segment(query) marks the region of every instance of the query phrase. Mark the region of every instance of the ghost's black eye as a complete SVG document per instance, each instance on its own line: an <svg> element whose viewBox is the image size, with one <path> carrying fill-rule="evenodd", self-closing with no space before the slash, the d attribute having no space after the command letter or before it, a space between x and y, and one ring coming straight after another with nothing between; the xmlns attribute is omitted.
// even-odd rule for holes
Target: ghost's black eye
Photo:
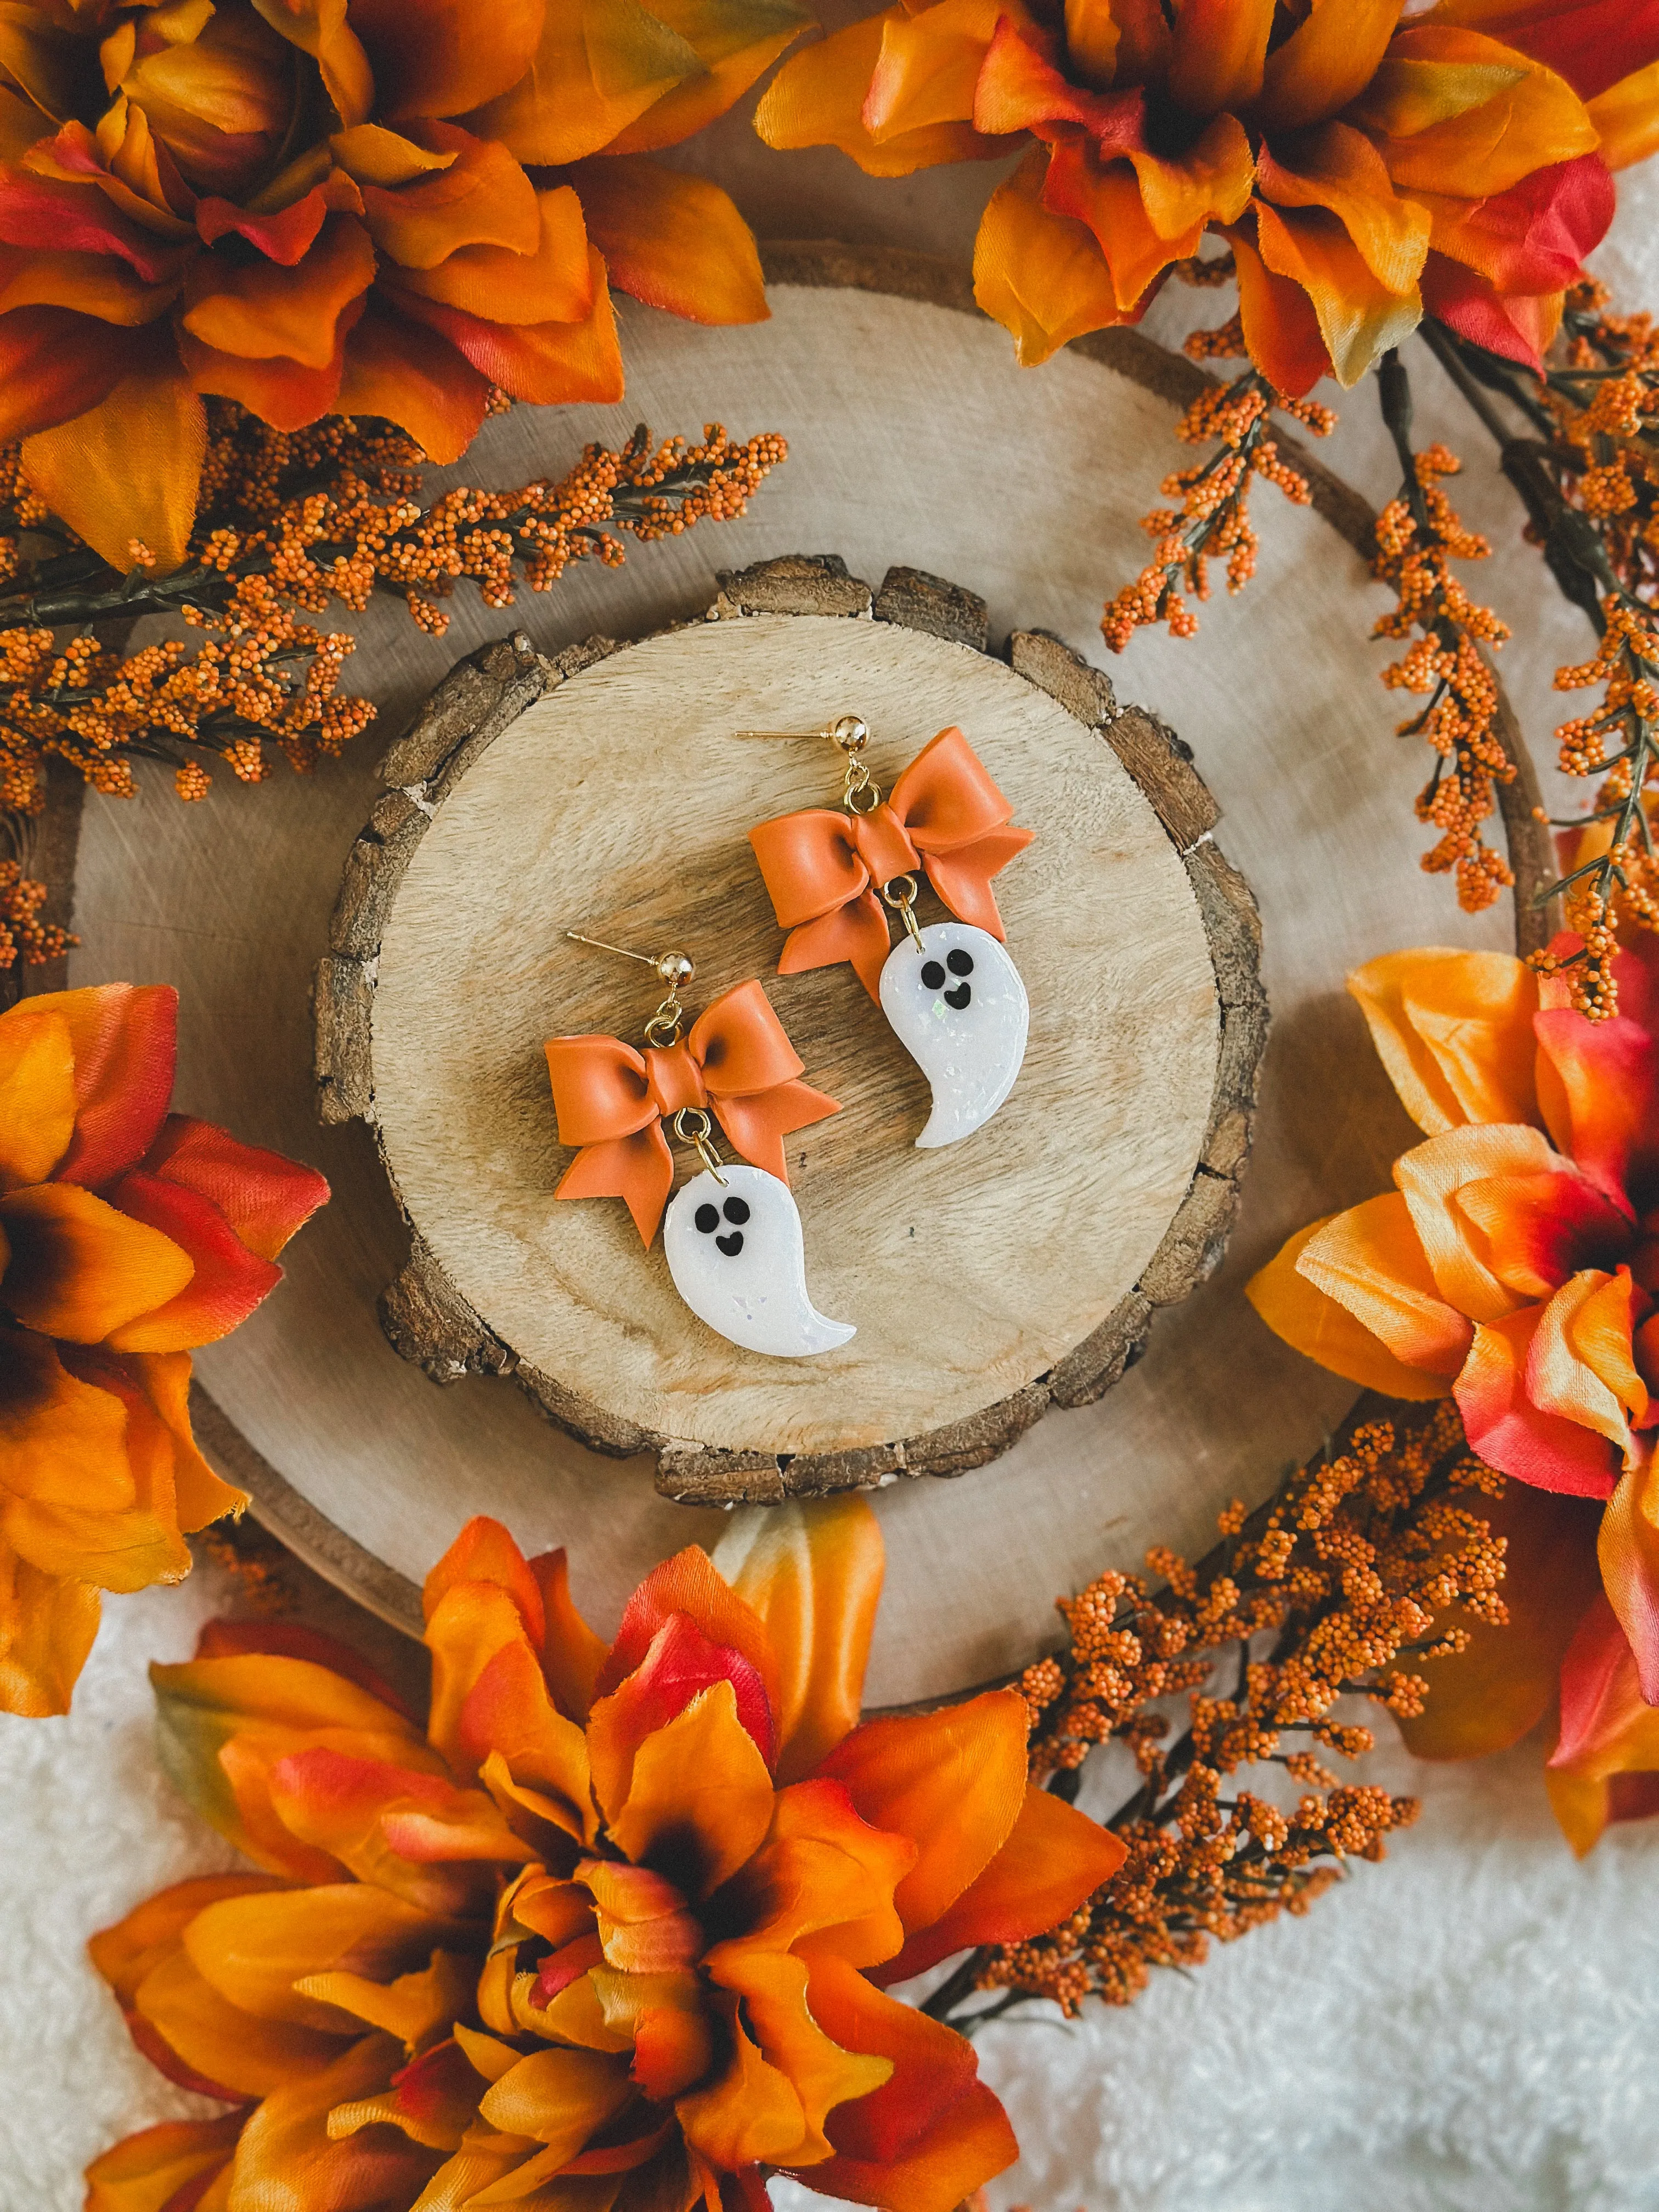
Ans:
<svg viewBox="0 0 1659 2212"><path fill-rule="evenodd" d="M694 1218L696 1226L700 1232L706 1234L713 1233L720 1226L720 1212L714 1204L705 1202L698 1206Z"/></svg>
<svg viewBox="0 0 1659 2212"><path fill-rule="evenodd" d="M963 949L958 948L950 951L947 956L947 963L952 974L959 977L966 977L973 973L975 964L972 956Z"/></svg>
<svg viewBox="0 0 1659 2212"><path fill-rule="evenodd" d="M739 1197L733 1195L726 1200L723 1209L726 1219L734 1224L740 1225L749 1221L750 1211L748 1203Z"/></svg>
<svg viewBox="0 0 1659 2212"><path fill-rule="evenodd" d="M923 983L929 990L937 990L945 982L945 969L938 960L929 959L923 965L921 972Z"/></svg>

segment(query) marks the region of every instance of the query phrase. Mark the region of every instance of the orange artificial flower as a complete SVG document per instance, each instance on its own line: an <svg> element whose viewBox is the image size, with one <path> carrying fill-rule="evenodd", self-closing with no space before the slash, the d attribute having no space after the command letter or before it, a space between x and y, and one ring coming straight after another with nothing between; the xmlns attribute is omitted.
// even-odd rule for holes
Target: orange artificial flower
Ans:
<svg viewBox="0 0 1659 2212"><path fill-rule="evenodd" d="M218 1340L240 1323L282 1277L275 1255L329 1194L322 1176L280 1156L246 1146L206 1122L167 1112L174 1068L177 995L171 988L117 984L27 999L0 1018L0 1710L33 1716L64 1712L97 1629L100 1589L127 1591L183 1578L191 1565L183 1535L248 1503L216 1475L195 1447L189 1417L190 1348Z"/></svg>
<svg viewBox="0 0 1659 2212"><path fill-rule="evenodd" d="M618 399L623 382L607 281L669 312L714 323L758 320L767 313L754 240L724 191L643 157L685 137L725 110L809 21L793 0L501 0L483 9L434 0L20 0L7 8L0 62L0 442L22 437L24 472L39 494L118 569L132 567L137 540L165 571L184 557L204 447L204 393L228 396L282 430L335 413L390 417L440 463L456 459L480 425L491 386L538 404Z"/></svg>
<svg viewBox="0 0 1659 2212"><path fill-rule="evenodd" d="M1640 933L1614 962L1620 1012L1595 1023L1567 1004L1567 982L1503 954L1429 950L1385 956L1349 978L1395 1091L1428 1138L1395 1163L1396 1191L1310 1225L1248 1285L1256 1311L1286 1340L1335 1372L1396 1398L1455 1395L1470 1443L1486 1462L1537 1494L1511 1492L1515 1543L1542 1548L1541 1591L1511 1601L1512 1629L1475 1633L1486 1656L1442 1662L1428 1715L1417 1736L1455 1756L1512 1741L1540 1715L1560 1668L1563 1730L1553 1771L1559 1812L1581 1782L1565 1826L1582 1848L1641 1795L1611 1790L1607 1778L1659 1762L1659 1470L1654 1452L1659 1383L1659 943ZM1551 951L1566 958L1578 940L1564 937Z"/></svg>
<svg viewBox="0 0 1659 2212"><path fill-rule="evenodd" d="M1398 0L902 0L795 56L767 91L756 125L775 147L834 143L875 175L1030 149L991 197L979 230L975 267L978 303L1014 335L1021 362L1037 363L1083 331L1139 319L1174 264L1194 256L1209 231L1232 248L1245 345L1256 366L1280 392L1301 396L1328 373L1349 386L1428 312L1487 349L1534 364L1559 322L1562 292L1612 219L1613 167L1659 143L1659 21L1626 0L1455 0L1407 17Z"/></svg>
<svg viewBox="0 0 1659 2212"><path fill-rule="evenodd" d="M1019 1940L1072 1913L1122 1862L1117 1838L1027 1779L1025 1701L1006 1689L932 1715L859 1723L860 1696L884 1565L878 1525L862 1498L746 1515L711 1558L692 1547L655 1570L633 1595L609 1650L574 1610L562 1550L527 1562L498 1522L473 1520L425 1584L432 1696L423 1731L351 1653L291 1626L212 1625L193 1663L153 1669L171 1769L202 1812L262 1870L177 1884L91 1945L143 2051L173 2080L233 2106L222 2118L154 2127L115 2147L89 2169L88 2212L235 2212L280 2203L298 2212L479 2212L502 2205L611 2212L757 2212L774 2170L829 2194L902 2212L948 2212L1017 2154L1012 2133L965 2039L883 1991L969 1944Z"/></svg>

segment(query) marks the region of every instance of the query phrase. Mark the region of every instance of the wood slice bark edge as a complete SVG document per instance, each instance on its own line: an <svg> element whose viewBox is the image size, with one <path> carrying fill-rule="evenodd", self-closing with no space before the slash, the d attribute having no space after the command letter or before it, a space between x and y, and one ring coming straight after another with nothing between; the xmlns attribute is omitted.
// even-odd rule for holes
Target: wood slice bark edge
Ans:
<svg viewBox="0 0 1659 2212"><path fill-rule="evenodd" d="M1045 1374L969 1419L924 1433L854 1450L787 1455L689 1446L653 1434L520 1359L457 1291L411 1223L410 1259L379 1302L382 1327L392 1346L440 1384L478 1373L513 1376L545 1415L590 1448L619 1457L654 1450L659 1492L690 1505L760 1503L885 1485L903 1476L957 1476L996 1458L1050 1407L1091 1403L1117 1381L1143 1351L1156 1308L1181 1300L1218 1264L1234 1215L1248 1148L1269 1013L1260 977L1260 923L1251 893L1212 842L1218 810L1180 738L1147 712L1118 706L1109 680L1054 635L1036 629L1013 633L1005 655L1012 669L1112 747L1182 858L1207 939L1220 1009L1221 1045L1206 1134L1188 1189L1140 1279L1099 1327ZM314 989L315 1074L320 1117L328 1123L361 1118L375 1130L371 1023L381 933L407 865L443 798L489 744L538 698L620 647L617 641L596 637L549 658L517 632L459 662L379 764L389 788L349 854ZM835 556L793 555L720 574L710 621L762 613L874 619L989 651L986 603L963 587L912 568L893 568L875 592ZM383 1163L401 1207L397 1177L382 1146Z"/></svg>

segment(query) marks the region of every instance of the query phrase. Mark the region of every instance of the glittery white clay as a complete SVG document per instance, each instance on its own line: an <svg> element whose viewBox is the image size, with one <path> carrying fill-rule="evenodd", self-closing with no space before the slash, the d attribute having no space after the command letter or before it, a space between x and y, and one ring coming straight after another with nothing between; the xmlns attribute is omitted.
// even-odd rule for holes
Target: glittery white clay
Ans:
<svg viewBox="0 0 1659 2212"><path fill-rule="evenodd" d="M736 1163L723 1165L724 1187L706 1170L682 1188L667 1208L664 1229L665 1256L676 1289L696 1315L729 1340L759 1353L781 1357L805 1357L838 1347L855 1335L854 1326L829 1319L812 1307L805 1282L803 1226L788 1186L759 1168Z"/></svg>
<svg viewBox="0 0 1659 2212"><path fill-rule="evenodd" d="M984 930L955 921L923 927L920 952L907 933L900 937L883 967L879 985L881 1006L896 1033L927 1077L933 1093L933 1111L915 1144L934 1149L961 1140L987 1122L1007 1098L1021 1068L1027 1040L1030 1006L1023 982L1003 945Z"/></svg>

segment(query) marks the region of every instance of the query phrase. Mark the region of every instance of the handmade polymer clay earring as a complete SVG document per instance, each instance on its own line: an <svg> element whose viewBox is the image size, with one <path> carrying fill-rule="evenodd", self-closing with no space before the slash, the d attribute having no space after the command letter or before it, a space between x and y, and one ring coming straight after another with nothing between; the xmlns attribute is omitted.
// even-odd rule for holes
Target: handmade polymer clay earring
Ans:
<svg viewBox="0 0 1659 2212"><path fill-rule="evenodd" d="M785 1358L811 1356L845 1344L856 1329L818 1313L806 1292L802 1223L787 1182L783 1137L839 1111L839 1103L799 1079L805 1071L759 981L751 979L714 999L682 1038L680 989L696 973L692 959L675 950L653 958L568 930L568 939L651 965L668 992L644 1026L644 1050L605 1034L557 1036L544 1046L562 1144L580 1148L555 1193L557 1200L622 1196L647 1248L663 1222L665 1256L677 1291L692 1312L729 1340L756 1352ZM702 1168L669 1202L675 1166L665 1126L696 1152ZM750 1165L722 1162L712 1139L714 1122Z"/></svg>
<svg viewBox="0 0 1659 2212"><path fill-rule="evenodd" d="M864 758L869 732L861 717L847 714L813 733L739 732L741 737L827 736L845 756L841 809L808 809L761 823L749 833L780 925L790 931L778 967L783 975L848 961L929 1081L933 1105L916 1146L931 1149L959 1141L985 1124L1008 1097L1024 1060L1029 1023L1028 995L1008 951L990 879L1032 840L1032 831L1011 825L1012 808L957 726L942 730L902 772L884 801ZM921 869L955 920L921 927L914 911ZM886 910L898 914L904 933L892 946Z"/></svg>

